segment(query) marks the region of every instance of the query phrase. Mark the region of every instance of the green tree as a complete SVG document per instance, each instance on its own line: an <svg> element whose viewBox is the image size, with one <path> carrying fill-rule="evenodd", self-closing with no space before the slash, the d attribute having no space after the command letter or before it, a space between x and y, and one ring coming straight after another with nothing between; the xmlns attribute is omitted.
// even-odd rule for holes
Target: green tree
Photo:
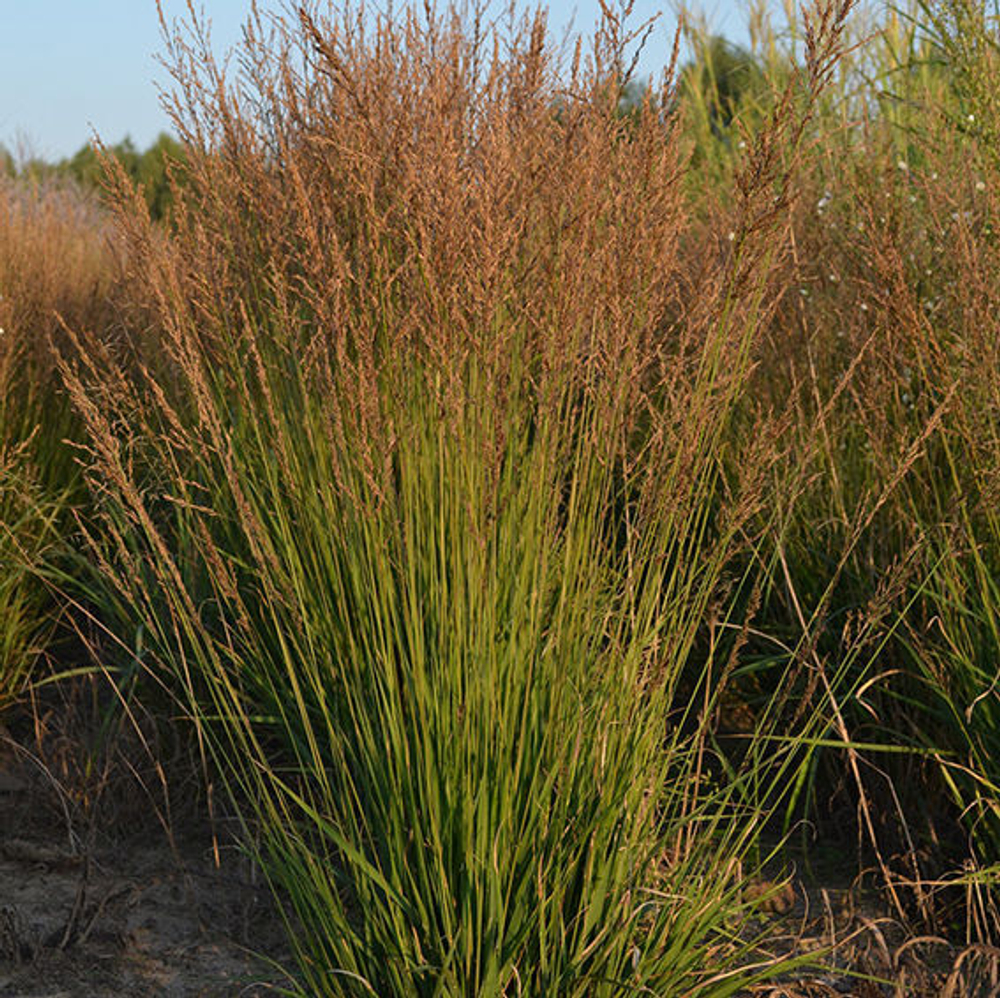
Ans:
<svg viewBox="0 0 1000 998"><path fill-rule="evenodd" d="M185 159L184 150L180 143L166 133L161 133L148 149L140 153L129 137L107 150L121 164L130 180L141 188L152 217L158 220L166 217L172 202L172 194L168 177L169 164L182 165ZM57 164L56 171L68 173L82 185L96 187L101 185L104 173L101 156L91 144L87 144L72 157Z"/></svg>
<svg viewBox="0 0 1000 998"><path fill-rule="evenodd" d="M170 182L170 168L182 169L185 162L184 148L177 140L165 133L161 133L155 141L138 159L137 172L134 178L142 187L153 219L163 219L168 213L173 203L173 193Z"/></svg>

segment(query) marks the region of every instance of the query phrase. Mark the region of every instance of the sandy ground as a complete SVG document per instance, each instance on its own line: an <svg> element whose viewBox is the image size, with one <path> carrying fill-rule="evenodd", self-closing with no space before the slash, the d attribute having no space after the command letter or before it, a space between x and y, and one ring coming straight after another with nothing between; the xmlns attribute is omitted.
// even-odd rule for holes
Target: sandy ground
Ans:
<svg viewBox="0 0 1000 998"><path fill-rule="evenodd" d="M171 839L152 813L136 823L142 800L133 801L128 834L87 836L97 845L84 846L74 807L52 792L50 775L7 742L0 744L0 998L118 998L122 996L163 996L169 998L275 995L289 978L253 953L264 952L289 963L280 919L252 864L234 848L223 845L204 828L189 829Z"/></svg>

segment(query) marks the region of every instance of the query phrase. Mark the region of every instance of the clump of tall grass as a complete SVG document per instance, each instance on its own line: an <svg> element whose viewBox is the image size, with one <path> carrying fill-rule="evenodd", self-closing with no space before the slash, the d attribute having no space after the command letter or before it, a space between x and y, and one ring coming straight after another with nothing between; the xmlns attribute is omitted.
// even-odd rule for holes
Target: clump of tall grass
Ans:
<svg viewBox="0 0 1000 998"><path fill-rule="evenodd" d="M79 473L63 438L77 432L77 423L57 373L51 347L60 337L61 320L96 331L108 323L107 293L112 270L108 229L94 201L70 185L36 184L0 175L0 706L19 691L50 634L57 609L38 576L49 562L67 522L65 514L71 495L79 493Z"/></svg>
<svg viewBox="0 0 1000 998"><path fill-rule="evenodd" d="M911 515L926 530L928 571L920 592L922 614L911 622L909 638L914 662L928 694L923 700L934 727L923 734L926 742L940 748L941 775L963 817L980 864L994 866L1000 841L1000 772L996 766L999 726L995 663L1000 635L996 579L1000 561L1000 538L996 516L997 439L995 417L998 392L996 346L992 332L997 306L995 281L1000 263L993 231L999 175L985 153L975 174L956 175L953 163L929 163L941 177L950 175L950 186L918 182L929 213L929 240L938 247L935 263L941 282L921 295L912 294L910 308L923 312L922 330L912 375L914 397L950 393L947 418L935 446L930 472L911 498ZM991 933L998 931L995 912Z"/></svg>
<svg viewBox="0 0 1000 998"><path fill-rule="evenodd" d="M838 699L833 753L817 751L811 779L839 809L820 824L859 826L878 854L883 874L915 889L922 919L936 922L926 882L968 860L988 868L996 859L993 676L995 535L991 526L995 390L994 288L997 263L993 227L996 175L982 131L971 126L987 112L969 109L973 97L955 47L909 20L892 15L864 47L842 60L830 105L813 119L815 147L786 218L792 244L785 296L761 342L750 397L787 414L786 459L774 476L773 502L783 510L760 550L770 555L756 629L762 637L745 650L748 696L768 697L776 684L788 682L787 662L798 661L799 690L810 697L845 666L853 677L842 686L861 695ZM969 915L986 942L995 931L978 912ZM773 683L766 678L772 662L781 666Z"/></svg>
<svg viewBox="0 0 1000 998"><path fill-rule="evenodd" d="M629 39L622 16L607 9L592 46L561 71L552 61L542 12L500 28L452 9L371 21L358 11L247 24L239 84L229 83L198 27L169 36L177 83L176 124L188 148L185 188L166 239L122 181L117 202L132 283L148 323L113 349L84 337L62 370L89 435L93 551L120 600L106 611L123 641L142 633L144 662L177 691L228 786L270 879L289 901L303 986L312 994L621 994L641 987L662 994L728 995L772 967L743 967L751 950L740 883L766 809L792 777L796 750L755 743L724 771L709 738L733 661L693 649L705 624L726 623L741 582L725 578L774 456L765 433L738 455L727 453L735 405L745 391L754 343L773 307L783 245L776 226L801 134L838 55L848 3L817 8L802 85L787 91L740 172L732 240L720 239L696 270L679 247L687 225L681 185L685 167L670 83L624 120L617 112Z"/></svg>
<svg viewBox="0 0 1000 998"><path fill-rule="evenodd" d="M59 504L47 497L39 487L37 476L30 471L25 456L26 442L17 447L0 446L0 709L5 708L21 691L52 630L55 610L38 581L36 573L58 540L56 527Z"/></svg>
<svg viewBox="0 0 1000 998"><path fill-rule="evenodd" d="M4 390L0 400L0 439L13 446L30 438L38 465L53 486L64 482L74 466L71 455L59 445L71 426L71 408L59 381L52 346L64 342L60 328L64 321L79 329L104 330L110 323L109 293L114 269L112 235L107 219L94 198L71 183L44 182L0 176L0 336L0 356Z"/></svg>
<svg viewBox="0 0 1000 998"><path fill-rule="evenodd" d="M921 592L921 615L910 623L909 635L913 664L926 692L921 700L931 724L921 732L923 741L938 748L941 779L962 815L979 865L988 867L993 884L1000 841L1000 776L996 764L998 741L996 658L1000 633L996 583L1000 545L996 516L997 439L995 421L998 388L995 337L996 279L1000 269L995 228L999 174L996 150L1000 113L996 99L998 37L995 14L960 1L953 4L917 3L911 16L933 54L938 97L931 107L937 134L924 137L910 199L923 208L918 258L892 233L883 234L896 262L897 286L907 279L906 307L917 317L911 394L916 400L952 391L945 427L937 442L934 468L912 500L911 515L926 530L928 571ZM1000 928L994 900L987 913L977 913L978 929L991 942Z"/></svg>

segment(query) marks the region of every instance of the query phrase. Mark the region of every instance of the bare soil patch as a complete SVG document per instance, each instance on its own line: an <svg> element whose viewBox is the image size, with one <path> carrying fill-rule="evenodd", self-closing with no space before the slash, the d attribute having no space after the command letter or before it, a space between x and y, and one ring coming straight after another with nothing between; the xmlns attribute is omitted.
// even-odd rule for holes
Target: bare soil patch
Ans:
<svg viewBox="0 0 1000 998"><path fill-rule="evenodd" d="M290 963L280 916L257 869L233 844L221 840L218 826L214 831L189 820L169 836L134 785L127 830L111 827L81 829L72 800L60 799L45 761L24 752L8 737L0 741L0 998L119 998L123 996L162 996L170 998L274 995L290 981L279 969L255 954L266 953L286 966Z"/></svg>

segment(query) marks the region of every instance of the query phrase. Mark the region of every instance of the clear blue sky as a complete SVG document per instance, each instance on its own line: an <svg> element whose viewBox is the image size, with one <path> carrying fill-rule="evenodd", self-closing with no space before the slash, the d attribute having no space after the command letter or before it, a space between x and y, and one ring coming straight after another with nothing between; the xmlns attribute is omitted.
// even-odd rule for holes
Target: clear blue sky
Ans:
<svg viewBox="0 0 1000 998"><path fill-rule="evenodd" d="M159 103L157 84L169 85L169 76L155 58L162 46L155 0L0 0L0 143L15 152L20 145L31 154L53 159L71 155L95 134L113 145L128 133L141 149L169 125ZM648 73L659 69L668 58L675 21L669 1L637 0L633 17L636 23L662 9L665 13L650 43L640 71ZM196 5L212 21L215 46L220 53L236 43L250 0L204 0ZM550 0L550 30L559 38L575 13L574 29L589 32L596 19L598 0ZM705 0L710 23L735 40L746 36L737 0ZM186 0L162 0L168 18L186 16ZM261 10L282 10L281 0L260 0ZM495 0L499 11L505 0Z"/></svg>

